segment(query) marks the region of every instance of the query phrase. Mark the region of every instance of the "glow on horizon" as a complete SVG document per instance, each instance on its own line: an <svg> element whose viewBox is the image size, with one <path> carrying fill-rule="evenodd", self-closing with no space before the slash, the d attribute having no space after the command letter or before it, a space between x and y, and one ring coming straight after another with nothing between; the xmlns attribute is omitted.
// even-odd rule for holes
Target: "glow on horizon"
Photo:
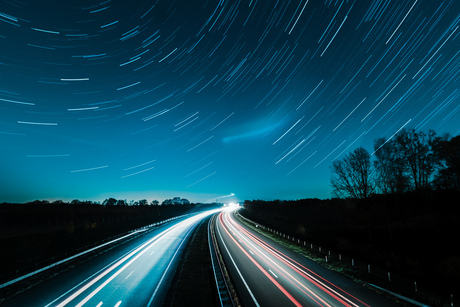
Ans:
<svg viewBox="0 0 460 307"><path fill-rule="evenodd" d="M102 201L110 197L127 200L185 198L193 202L289 199L331 198L330 164L361 145L372 153L374 140L381 137L390 138L402 128L434 129L438 135L460 135L459 82L459 2L420 0L382 4L378 1L305 1L299 4L291 1L262 1L212 4L208 1L176 0L173 7L167 0L159 0L156 5L113 0L108 8L97 3L60 3L59 19L44 3L25 0L20 9L13 3L4 1L0 15L1 40L0 129L0 201L21 202L45 199Z"/></svg>

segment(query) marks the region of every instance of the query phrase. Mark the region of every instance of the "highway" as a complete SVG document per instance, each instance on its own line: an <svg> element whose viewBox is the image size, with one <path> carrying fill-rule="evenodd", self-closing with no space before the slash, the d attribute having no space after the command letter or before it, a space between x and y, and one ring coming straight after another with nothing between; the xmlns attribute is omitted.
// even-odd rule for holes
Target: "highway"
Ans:
<svg viewBox="0 0 460 307"><path fill-rule="evenodd" d="M327 269L284 247L247 227L235 218L234 211L228 210L218 214L216 225L216 236L231 278L237 290L239 296L244 306L384 306L388 307L400 305L364 287L337 273Z"/></svg>
<svg viewBox="0 0 460 307"><path fill-rule="evenodd" d="M89 260L80 264L21 293L4 302L1 306L56 306L60 307L69 306L157 306L161 305L169 287L181 254L191 233L201 220L218 211L211 210L171 222Z"/></svg>

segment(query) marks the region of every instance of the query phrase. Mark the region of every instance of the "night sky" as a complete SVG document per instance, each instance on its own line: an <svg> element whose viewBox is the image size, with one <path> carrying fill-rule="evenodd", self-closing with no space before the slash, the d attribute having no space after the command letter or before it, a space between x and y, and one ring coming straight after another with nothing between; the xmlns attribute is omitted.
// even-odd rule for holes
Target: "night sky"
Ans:
<svg viewBox="0 0 460 307"><path fill-rule="evenodd" d="M24 202L37 199L88 200L101 201L106 198L162 200L178 196L197 202L271 199L331 198L330 164L361 145L372 152L374 139L381 137L390 137L402 128L433 129L439 134L460 135L460 1L407 0L339 1L292 0L202 1L180 0L36 1L2 0L0 6L0 201Z"/></svg>

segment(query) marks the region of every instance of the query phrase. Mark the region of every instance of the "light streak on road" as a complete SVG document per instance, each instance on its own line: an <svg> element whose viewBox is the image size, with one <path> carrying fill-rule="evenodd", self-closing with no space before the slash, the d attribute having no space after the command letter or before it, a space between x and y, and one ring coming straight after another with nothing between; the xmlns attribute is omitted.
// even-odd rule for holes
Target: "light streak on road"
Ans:
<svg viewBox="0 0 460 307"><path fill-rule="evenodd" d="M217 209L203 212L183 220L169 227L145 241L95 273L51 301L45 307L54 306L58 307L71 306L111 306L130 305L134 300L138 305L148 306L157 304L157 296L171 276L171 269L190 234L198 223L204 218L221 210ZM143 299L132 293L135 287L144 287L148 285L149 291L142 290Z"/></svg>
<svg viewBox="0 0 460 307"><path fill-rule="evenodd" d="M305 265L279 249L260 236L255 235L236 220L232 211L228 210L218 215L217 232L220 236L220 240L242 278L247 289L251 294L256 305L264 305L262 296L270 291L270 297L265 299L273 300L273 302L286 304L288 302L297 306L345 306L354 307L370 305L345 289L341 282L339 285L323 277ZM240 263L234 263L234 259L240 259ZM258 275L249 277L244 273L252 275ZM265 287L259 291L257 287ZM249 304L254 303L249 300Z"/></svg>

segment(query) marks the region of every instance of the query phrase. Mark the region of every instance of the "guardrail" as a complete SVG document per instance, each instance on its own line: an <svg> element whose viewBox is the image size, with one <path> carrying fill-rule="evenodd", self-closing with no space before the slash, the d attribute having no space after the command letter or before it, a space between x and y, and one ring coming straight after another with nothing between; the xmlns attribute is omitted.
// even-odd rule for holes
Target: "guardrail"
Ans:
<svg viewBox="0 0 460 307"><path fill-rule="evenodd" d="M122 240L143 232L153 227L162 225L173 220L186 216L187 214L179 216L173 217L165 220L153 223L149 225L138 228L114 237L109 238L110 241L102 243L103 242L96 243L94 247L90 248L71 256L55 262L53 257L51 264L47 265L23 275L10 280L0 285L0 289L7 287L16 283L24 280L28 278L44 272L50 269L55 268L63 264L76 259L83 256L107 246L111 245ZM113 238L118 237L115 239Z"/></svg>
<svg viewBox="0 0 460 307"><path fill-rule="evenodd" d="M310 243L291 235L282 232L270 227L265 226L255 221L248 219L236 211L235 213L238 217L257 228L275 235L287 241L291 244L302 247L316 253L320 254L324 263L336 261L349 265L354 270L361 272L362 276L367 275L368 279L377 281L373 283L365 282L372 288L380 290L416 306L428 306L424 304L390 290L387 288L393 288L406 289L405 293L421 301L429 300L435 302L435 306L447 306L448 303L450 307L459 305L454 303L454 294L450 295L449 303L446 299L435 297L426 289L421 289L420 285L416 281L412 282L403 277L393 273L343 254L331 250L315 244ZM378 286L374 284L379 280L381 284Z"/></svg>
<svg viewBox="0 0 460 307"><path fill-rule="evenodd" d="M215 233L215 221L219 213L213 215L208 224L208 239L209 247L214 275L221 306L223 307L230 306L239 306L238 299L235 291L230 281L228 273L224 263L222 257L216 238Z"/></svg>

